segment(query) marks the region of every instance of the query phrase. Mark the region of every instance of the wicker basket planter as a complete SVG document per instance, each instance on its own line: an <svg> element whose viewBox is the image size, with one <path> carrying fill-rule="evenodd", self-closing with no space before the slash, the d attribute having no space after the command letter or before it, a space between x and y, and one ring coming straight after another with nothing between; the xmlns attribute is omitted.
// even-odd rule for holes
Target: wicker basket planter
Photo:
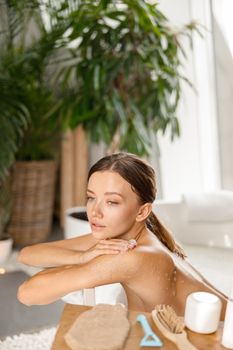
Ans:
<svg viewBox="0 0 233 350"><path fill-rule="evenodd" d="M15 244L26 245L45 241L50 234L54 204L54 197L57 167L56 162L52 160L53 161L30 161L16 162L13 171L13 190L14 200L11 218L8 228L8 232L12 237Z"/></svg>

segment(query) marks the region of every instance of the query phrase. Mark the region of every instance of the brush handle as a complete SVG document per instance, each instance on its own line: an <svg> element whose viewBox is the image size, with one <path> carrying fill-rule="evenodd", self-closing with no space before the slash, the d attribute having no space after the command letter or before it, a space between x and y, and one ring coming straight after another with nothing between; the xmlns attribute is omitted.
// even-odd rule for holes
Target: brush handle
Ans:
<svg viewBox="0 0 233 350"><path fill-rule="evenodd" d="M144 332L144 336L140 343L140 346L143 347L161 347L163 346L163 342L160 339L153 331L150 326L149 322L147 320L146 316L142 314L139 314L136 319L139 323L140 322L143 328ZM151 338L153 339L150 339Z"/></svg>
<svg viewBox="0 0 233 350"><path fill-rule="evenodd" d="M144 330L145 334L146 334L150 335L152 332L153 334L153 332L145 316L146 315L140 314L137 317L137 321L140 322Z"/></svg>
<svg viewBox="0 0 233 350"><path fill-rule="evenodd" d="M186 333L187 332L184 332L180 334L174 334L175 336L175 342L179 350L198 350L188 339Z"/></svg>

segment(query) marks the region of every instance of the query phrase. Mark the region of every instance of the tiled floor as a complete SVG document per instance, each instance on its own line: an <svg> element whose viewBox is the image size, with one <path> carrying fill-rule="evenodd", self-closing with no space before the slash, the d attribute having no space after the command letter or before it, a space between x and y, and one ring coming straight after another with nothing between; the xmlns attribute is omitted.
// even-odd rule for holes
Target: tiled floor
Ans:
<svg viewBox="0 0 233 350"><path fill-rule="evenodd" d="M28 275L21 271L14 271L0 276L0 339L10 335L17 334L22 332L27 333L31 333L47 327L56 326L59 322L60 316L64 307L64 303L60 301L44 306L32 306L28 307L20 303L16 298L16 294L18 287L24 280L28 278Z"/></svg>
<svg viewBox="0 0 233 350"><path fill-rule="evenodd" d="M18 253L19 247L13 249L13 252L5 265L6 273L0 276L0 339L2 339L9 335L17 334L21 332L31 333L47 327L53 326L58 324L64 305L64 301L60 301L44 306L34 306L28 307L23 305L17 300L16 295L18 287L28 276L36 272L36 268L33 272L33 268L28 268L16 262L16 257ZM55 240L63 238L63 232L55 222L52 233L48 240Z"/></svg>

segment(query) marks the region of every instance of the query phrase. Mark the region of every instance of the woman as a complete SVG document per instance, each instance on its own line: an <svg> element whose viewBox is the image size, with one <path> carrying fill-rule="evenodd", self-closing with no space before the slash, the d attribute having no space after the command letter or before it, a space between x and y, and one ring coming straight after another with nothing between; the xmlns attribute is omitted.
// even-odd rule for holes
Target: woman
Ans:
<svg viewBox="0 0 233 350"><path fill-rule="evenodd" d="M157 304L171 304L179 315L184 315L186 296L195 291L208 291L216 294L221 298L223 305L221 318L225 317L226 297L212 286L196 271L200 278L196 279L183 268L188 264L183 250L174 240L172 236L160 222L152 211L152 204L156 198L155 175L151 166L134 155L126 153L120 153L102 158L91 168L88 176L87 197L87 214L92 230L90 234L75 238L30 246L23 249L19 256L19 261L26 264L44 267L45 269L23 283L18 289L18 299L26 305L41 304L48 304L71 292L79 290L117 282L121 283L127 295L129 309L151 312Z"/></svg>

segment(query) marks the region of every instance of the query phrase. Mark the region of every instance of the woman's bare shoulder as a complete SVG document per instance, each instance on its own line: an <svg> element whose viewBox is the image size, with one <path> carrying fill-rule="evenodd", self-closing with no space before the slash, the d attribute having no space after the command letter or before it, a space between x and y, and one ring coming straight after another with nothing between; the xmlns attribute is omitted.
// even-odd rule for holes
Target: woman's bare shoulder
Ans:
<svg viewBox="0 0 233 350"><path fill-rule="evenodd" d="M99 256L94 259L90 262L88 264L91 269L94 273L101 273L102 269L113 273L117 276L122 276L126 279L129 279L139 273L143 270L147 270L151 268L151 266L159 266L160 270L168 272L172 272L175 266L172 258L167 253L162 250L156 250L148 246L140 246L132 250L121 253L117 255L105 255Z"/></svg>
<svg viewBox="0 0 233 350"><path fill-rule="evenodd" d="M121 252L116 255L109 254L105 255L101 255L93 259L84 265L82 265L82 270L87 272L88 277L93 279L97 282L98 279L98 285L120 282L125 282L132 278L139 272L142 265L142 255L131 250L132 251Z"/></svg>
<svg viewBox="0 0 233 350"><path fill-rule="evenodd" d="M160 274L166 273L168 276L172 275L175 266L173 260L168 253L162 250L156 250L146 246L140 246L132 250L116 255L107 255L99 256L88 263L86 267L88 269L88 273L93 276L101 276L101 279L105 277L106 278L105 283L113 283L118 282L123 283L127 283L133 280L137 280L143 278L147 275L148 277L155 273Z"/></svg>
<svg viewBox="0 0 233 350"><path fill-rule="evenodd" d="M138 247L134 250L134 253L139 261L143 262L144 266L147 262L150 263L156 263L156 265L160 266L161 269L167 269L165 270L174 269L175 265L173 260L169 254L165 251L164 250L147 245L143 245Z"/></svg>

